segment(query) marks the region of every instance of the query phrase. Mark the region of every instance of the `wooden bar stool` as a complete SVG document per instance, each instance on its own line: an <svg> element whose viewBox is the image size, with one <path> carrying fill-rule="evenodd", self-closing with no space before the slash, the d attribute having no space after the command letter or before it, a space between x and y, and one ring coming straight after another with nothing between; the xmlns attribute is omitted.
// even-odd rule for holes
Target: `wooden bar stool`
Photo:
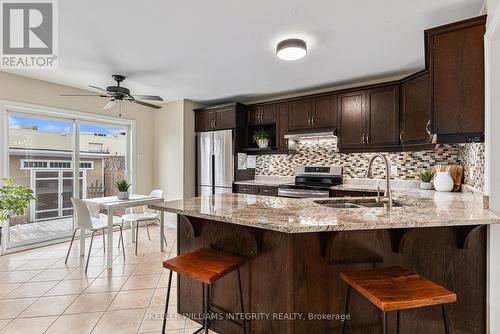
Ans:
<svg viewBox="0 0 500 334"><path fill-rule="evenodd" d="M219 252L205 248L201 248L178 256L163 262L163 267L170 270L162 333L165 333L166 327L166 321L168 313L168 307L172 277L173 272L177 272L190 278L201 282L203 289L203 326L192 334L198 333L204 329L208 334L209 326L209 315L211 312L211 300L210 296L211 290L211 285L216 281L230 273L236 270L238 275L241 312L243 315L244 309L240 270L241 266L246 263L246 259L228 254ZM244 333L246 334L246 322L244 319L241 323L237 322L243 329Z"/></svg>
<svg viewBox="0 0 500 334"><path fill-rule="evenodd" d="M444 329L446 334L450 333L449 321L446 310L446 304L456 302L457 299L456 294L450 291L445 288L401 267L396 266L387 268L340 272L340 276L348 285L348 289L345 304L345 314L349 313L349 306L351 291L353 288L383 312L383 333L387 334L387 312L392 311L397 311L397 333L399 333L400 311L403 310L424 307L434 305L441 305L444 325ZM342 333L345 333L346 323L344 320Z"/></svg>

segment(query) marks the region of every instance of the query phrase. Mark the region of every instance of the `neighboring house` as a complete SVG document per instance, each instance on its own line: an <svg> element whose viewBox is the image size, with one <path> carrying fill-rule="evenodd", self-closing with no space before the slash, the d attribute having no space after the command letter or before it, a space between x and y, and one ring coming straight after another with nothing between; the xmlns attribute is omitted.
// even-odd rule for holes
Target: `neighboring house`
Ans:
<svg viewBox="0 0 500 334"><path fill-rule="evenodd" d="M10 177L18 184L29 187L34 191L35 199L31 205L26 216L17 219L14 223L32 222L71 216L73 212L70 199L73 193L73 165L72 134L59 131L40 130L35 126L25 126L9 129L9 155ZM80 194L81 198L104 196L107 183L112 182L113 176L109 166L121 169L119 178L124 176L127 137L125 133L121 133L113 135L105 134L80 132ZM111 163L109 162L121 161L121 163ZM109 193L112 187L107 187Z"/></svg>

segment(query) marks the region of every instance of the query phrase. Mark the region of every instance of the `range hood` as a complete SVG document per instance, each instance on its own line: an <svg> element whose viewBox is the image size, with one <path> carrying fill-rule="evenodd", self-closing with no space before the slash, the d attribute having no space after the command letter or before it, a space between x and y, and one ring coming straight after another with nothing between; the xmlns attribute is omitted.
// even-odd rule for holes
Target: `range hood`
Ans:
<svg viewBox="0 0 500 334"><path fill-rule="evenodd" d="M306 132L291 132L284 135L284 138L289 140L296 141L311 139L331 139L336 138L336 130L330 130L328 131Z"/></svg>

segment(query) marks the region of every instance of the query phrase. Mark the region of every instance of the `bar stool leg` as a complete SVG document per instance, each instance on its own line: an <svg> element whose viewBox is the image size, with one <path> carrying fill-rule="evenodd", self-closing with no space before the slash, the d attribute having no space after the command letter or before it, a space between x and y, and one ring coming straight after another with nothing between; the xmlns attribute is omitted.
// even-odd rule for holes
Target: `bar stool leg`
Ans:
<svg viewBox="0 0 500 334"><path fill-rule="evenodd" d="M344 316L348 316L347 315L349 311L349 307L350 297L352 288L349 284L348 286L348 290L347 291L345 303ZM343 323L342 332L342 334L344 334L346 329L347 321L347 319L345 319Z"/></svg>
<svg viewBox="0 0 500 334"><path fill-rule="evenodd" d="M383 314L383 334L387 334L387 312L384 311Z"/></svg>
<svg viewBox="0 0 500 334"><path fill-rule="evenodd" d="M238 268L237 270L239 286L240 299L241 311L244 317L245 317L244 305L243 298L242 286L241 279L240 269ZM247 333L246 328L246 318L244 318L242 324L243 322L243 326L244 334L246 334Z"/></svg>
<svg viewBox="0 0 500 334"><path fill-rule="evenodd" d="M103 250L104 254L106 252L105 237L105 230L102 231L103 243Z"/></svg>
<svg viewBox="0 0 500 334"><path fill-rule="evenodd" d="M173 271L170 271L169 277L167 294L163 320L162 333L165 334L167 317L168 315L168 307L170 295L170 291L171 287L172 277Z"/></svg>
<svg viewBox="0 0 500 334"><path fill-rule="evenodd" d="M397 331L397 334L401 333L400 332L400 310L397 310L397 324L396 322L397 329L396 327Z"/></svg>
<svg viewBox="0 0 500 334"><path fill-rule="evenodd" d="M442 304L442 311L444 326L445 330L445 334L450 334L449 323L448 315L446 311L446 308L445 304Z"/></svg>
<svg viewBox="0 0 500 334"><path fill-rule="evenodd" d="M210 303L210 285L208 284L206 284L207 290L205 304L206 302L205 312L204 316L206 320L205 323L205 334L208 334L209 328L209 321Z"/></svg>

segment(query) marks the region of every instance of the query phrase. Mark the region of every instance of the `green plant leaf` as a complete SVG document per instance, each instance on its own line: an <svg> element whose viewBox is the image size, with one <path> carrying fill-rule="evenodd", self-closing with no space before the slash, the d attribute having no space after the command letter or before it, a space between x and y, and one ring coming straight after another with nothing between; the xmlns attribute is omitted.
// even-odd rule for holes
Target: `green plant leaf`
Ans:
<svg viewBox="0 0 500 334"><path fill-rule="evenodd" d="M254 143L258 141L259 140L269 140L270 138L269 132L265 129L260 129L256 131L255 131L253 135L253 141Z"/></svg>
<svg viewBox="0 0 500 334"><path fill-rule="evenodd" d="M431 182L435 174L436 173L430 170L424 170L420 172L419 172L418 176L422 182Z"/></svg>
<svg viewBox="0 0 500 334"><path fill-rule="evenodd" d="M0 189L0 221L4 221L9 219L13 215L23 215L25 209L29 206L30 201L34 199L33 192L32 190L26 187L22 186L15 186L13 180L8 178L3 178L2 181L3 185Z"/></svg>
<svg viewBox="0 0 500 334"><path fill-rule="evenodd" d="M119 192L127 192L129 189L131 185L131 184L128 183L127 180L116 181L115 185Z"/></svg>

